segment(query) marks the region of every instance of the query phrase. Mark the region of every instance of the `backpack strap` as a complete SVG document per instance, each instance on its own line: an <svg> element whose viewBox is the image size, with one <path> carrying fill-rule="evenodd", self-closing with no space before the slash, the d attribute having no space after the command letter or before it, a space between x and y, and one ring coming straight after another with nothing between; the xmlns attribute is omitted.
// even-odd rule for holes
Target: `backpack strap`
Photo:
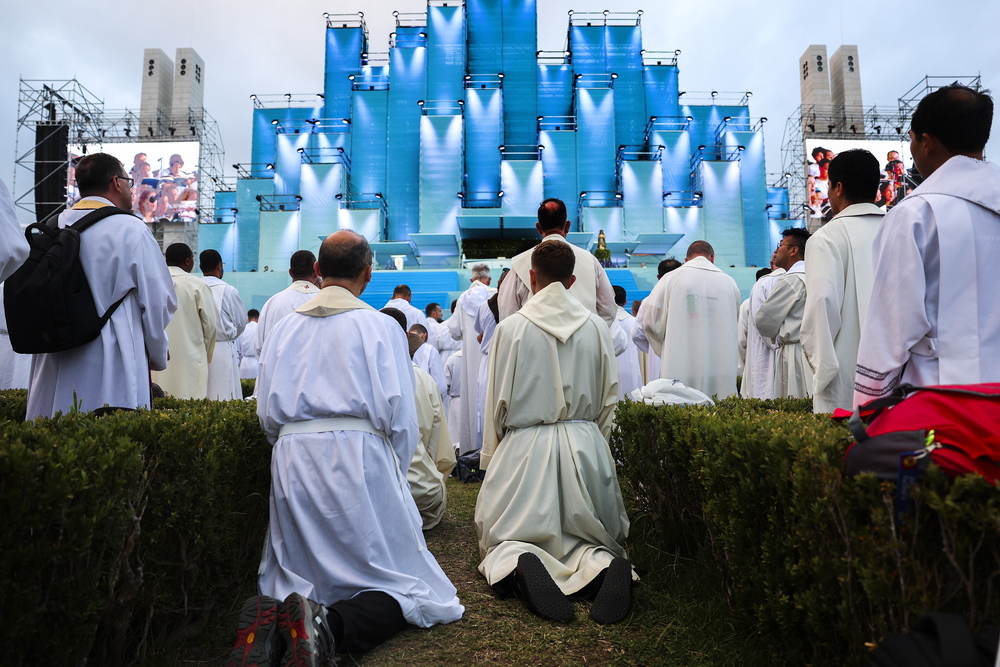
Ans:
<svg viewBox="0 0 1000 667"><path fill-rule="evenodd" d="M68 227L80 233L102 220L113 215L123 214L126 215L133 215L129 212L113 206L104 206L100 208L92 210L76 222ZM118 308L133 290L130 289L123 297L110 306L101 319L101 327L103 327Z"/></svg>

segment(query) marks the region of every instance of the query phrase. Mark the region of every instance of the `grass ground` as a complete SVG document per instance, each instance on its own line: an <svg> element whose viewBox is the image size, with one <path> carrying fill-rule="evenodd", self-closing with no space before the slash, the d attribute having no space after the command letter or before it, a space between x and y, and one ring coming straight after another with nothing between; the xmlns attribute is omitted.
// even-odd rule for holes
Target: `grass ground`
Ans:
<svg viewBox="0 0 1000 667"><path fill-rule="evenodd" d="M699 563L656 552L642 540L642 520L634 522L628 548L635 563L646 571L641 584L635 587L633 612L622 624L600 627L589 618L589 604L576 601L576 622L563 625L541 620L529 613L518 599L498 600L478 571L478 550L473 517L478 484L462 484L452 477L448 481L448 508L442 523L426 535L428 546L456 587L467 612L461 621L428 629L411 628L385 644L362 656L343 656L340 666L458 665L634 666L762 666L772 664L761 641L728 610L718 573ZM222 665L235 635L208 640L212 646L201 645L198 656L177 661L185 665Z"/></svg>

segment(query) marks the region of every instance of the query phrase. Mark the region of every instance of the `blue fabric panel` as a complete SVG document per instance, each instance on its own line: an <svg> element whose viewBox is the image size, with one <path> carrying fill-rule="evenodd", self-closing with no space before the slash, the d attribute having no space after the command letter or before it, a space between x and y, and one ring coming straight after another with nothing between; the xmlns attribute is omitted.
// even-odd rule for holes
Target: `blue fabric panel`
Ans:
<svg viewBox="0 0 1000 667"><path fill-rule="evenodd" d="M706 225L706 240L713 245L716 256L715 263L721 267L728 267L734 265L741 267L746 265L743 220L743 210L740 166L738 161L726 162L706 161L701 163L704 210Z"/></svg>
<svg viewBox="0 0 1000 667"><path fill-rule="evenodd" d="M468 70L469 74L495 74L502 71L502 19L501 0L471 0L466 3Z"/></svg>
<svg viewBox="0 0 1000 667"><path fill-rule="evenodd" d="M260 237L258 261L258 266L287 267L289 259L292 253L299 249L299 223L300 215L299 211L261 211L260 216ZM319 248L317 244L313 246Z"/></svg>
<svg viewBox="0 0 1000 667"><path fill-rule="evenodd" d="M697 240L703 240L707 239L704 210L700 207L690 206L692 207L669 207L663 209L663 224L665 232L684 234L683 238L677 242L672 250L674 255L682 260L690 244Z"/></svg>
<svg viewBox="0 0 1000 667"><path fill-rule="evenodd" d="M405 48L397 47L390 50L390 65L392 73L392 82L389 90L387 146L388 164L387 171L393 175L386 183L386 197L389 213L388 240L405 240L411 232L419 232L419 186L420 128L421 110L416 101L426 99L426 47ZM411 31L422 29L406 28Z"/></svg>
<svg viewBox="0 0 1000 667"><path fill-rule="evenodd" d="M502 114L502 92L498 89L468 89L466 93L465 122L465 172L467 176L465 187L471 197L485 198L487 193L496 193L500 188L500 152L497 147L503 143Z"/></svg>
<svg viewBox="0 0 1000 667"><path fill-rule="evenodd" d="M274 164L275 193L279 195L291 195L299 193L299 185L302 157L297 148L308 148L310 135L301 133L297 134L276 134L276 146Z"/></svg>
<svg viewBox="0 0 1000 667"><path fill-rule="evenodd" d="M581 209L582 231L593 232L596 236L602 229L608 241L625 241L624 218L624 209L619 207L586 207Z"/></svg>
<svg viewBox="0 0 1000 667"><path fill-rule="evenodd" d="M386 142L388 127L388 112L389 90L376 90L374 91L355 91L353 99L353 107L351 141L351 191L367 193L386 192L387 166Z"/></svg>
<svg viewBox="0 0 1000 667"><path fill-rule="evenodd" d="M229 224L207 224L199 225L198 232L198 248L195 250L196 254L205 249L212 248L218 250L226 267L236 267L238 229L236 224ZM218 192L216 195L218 204Z"/></svg>
<svg viewBox="0 0 1000 667"><path fill-rule="evenodd" d="M344 209L337 210L337 216L330 218L331 222L335 222L338 229L349 229L363 236L370 241L378 240L382 234L383 223L381 211L369 209ZM385 304L385 300L376 307L381 308Z"/></svg>
<svg viewBox="0 0 1000 667"><path fill-rule="evenodd" d="M740 151L740 176L743 206L746 263L766 266L771 255L772 248L768 231L767 200L767 191L763 134L759 132L740 131L724 133L724 141L728 147L744 146L746 150Z"/></svg>
<svg viewBox="0 0 1000 667"><path fill-rule="evenodd" d="M343 191L343 167L339 164L305 164L302 169L301 188L303 199L301 203L298 249L308 249L317 254L321 237L325 237L337 230L336 221L340 205L334 196Z"/></svg>
<svg viewBox="0 0 1000 667"><path fill-rule="evenodd" d="M236 189L236 206L239 211L236 217L237 234L236 255L233 266L233 271L247 271L260 269L257 264L260 230L260 204L256 199L256 195L268 195L274 193L274 184L272 179L238 179Z"/></svg>
<svg viewBox="0 0 1000 667"><path fill-rule="evenodd" d="M559 131L542 131L539 143L545 147L542 156L544 183L544 198L557 198L563 200L567 207L570 219L577 222L576 204L580 190L577 177L577 144L575 131L563 130Z"/></svg>
<svg viewBox="0 0 1000 667"><path fill-rule="evenodd" d="M424 116L421 120L420 161L420 197L419 201L420 223L420 232L431 233L458 233L456 217L461 208L457 193L461 190L463 170L462 155L462 117L458 115Z"/></svg>
<svg viewBox="0 0 1000 667"><path fill-rule="evenodd" d="M672 196L664 199L664 205L676 205L682 197L676 193L685 192L685 197L689 197L692 189L690 159L692 150L690 134L686 131L657 131L650 134L650 149L655 149L661 145L665 147L661 155L662 177L663 175L662 193L670 192Z"/></svg>
<svg viewBox="0 0 1000 667"><path fill-rule="evenodd" d="M571 116L573 112L573 71L571 65L538 65L538 86L537 90L538 108L538 115L547 116Z"/></svg>
<svg viewBox="0 0 1000 667"><path fill-rule="evenodd" d="M325 74L324 78L325 118L349 118L351 107L351 97L352 83L347 77L358 72L360 65L360 55L364 48L364 34L361 27L338 28L326 29Z"/></svg>
<svg viewBox="0 0 1000 667"><path fill-rule="evenodd" d="M279 108L254 109L251 143L251 161L254 165L250 171L255 178L271 178L275 173L265 169L266 163L276 164L277 156L277 136L280 128L272 124L273 120L278 120L282 132L287 131L294 133L293 129L299 129L305 119L322 118L323 106L315 107Z"/></svg>
<svg viewBox="0 0 1000 667"><path fill-rule="evenodd" d="M645 97L647 121L649 116L668 117L676 117L681 115L678 100L678 67L670 65L650 65L643 67L643 82Z"/></svg>
<svg viewBox="0 0 1000 667"><path fill-rule="evenodd" d="M575 73L580 74L607 74L607 66L605 52L605 29L603 25L596 25L592 26L570 26L570 48L572 55L572 61Z"/></svg>
<svg viewBox="0 0 1000 667"><path fill-rule="evenodd" d="M610 26L606 29L606 53L608 74L613 73L618 75L613 84L617 102L615 112L615 130L617 143L633 146L643 144L644 130L649 117L646 111L643 86L642 57L640 53L642 49L641 31L639 26Z"/></svg>
<svg viewBox="0 0 1000 667"><path fill-rule="evenodd" d="M503 160L501 164L501 186L505 194L502 200L502 212L504 216L534 216L537 220L537 210L540 203L544 198L543 169L543 162L535 160Z"/></svg>
<svg viewBox="0 0 1000 667"><path fill-rule="evenodd" d="M537 144L536 120L537 116L537 22L535 0L505 0L502 6L502 25L503 57L500 71L506 75L503 81L504 143L518 145Z"/></svg>
<svg viewBox="0 0 1000 667"><path fill-rule="evenodd" d="M447 7L437 6L428 6L427 11L428 26L427 67L427 100L449 100L453 101L464 99L463 93L466 56L464 14L460 5Z"/></svg>
<svg viewBox="0 0 1000 667"><path fill-rule="evenodd" d="M632 240L639 234L645 232L663 232L662 197L662 187L663 179L661 163L657 161L624 161L622 165L622 186L625 215L625 238L612 240Z"/></svg>
<svg viewBox="0 0 1000 667"><path fill-rule="evenodd" d="M614 113L615 103L613 91L609 89L591 89L577 88L576 103L578 123L577 144L578 183L581 191L594 191L611 192L615 191L615 160L617 147L614 134Z"/></svg>

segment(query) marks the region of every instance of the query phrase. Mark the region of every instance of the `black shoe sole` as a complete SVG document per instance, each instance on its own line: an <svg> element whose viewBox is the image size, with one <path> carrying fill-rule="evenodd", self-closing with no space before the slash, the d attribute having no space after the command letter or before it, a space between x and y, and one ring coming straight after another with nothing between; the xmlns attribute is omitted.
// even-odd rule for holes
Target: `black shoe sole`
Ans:
<svg viewBox="0 0 1000 667"><path fill-rule="evenodd" d="M620 622L629 614L631 604L632 568L629 561L621 557L613 559L606 571L604 579L592 606L590 613L591 618L598 624L611 624Z"/></svg>
<svg viewBox="0 0 1000 667"><path fill-rule="evenodd" d="M556 584L538 557L532 553L523 553L518 558L518 564L516 572L516 578L519 591L529 610L543 618L549 620L568 623L574 620L575 614L569 599L565 596Z"/></svg>

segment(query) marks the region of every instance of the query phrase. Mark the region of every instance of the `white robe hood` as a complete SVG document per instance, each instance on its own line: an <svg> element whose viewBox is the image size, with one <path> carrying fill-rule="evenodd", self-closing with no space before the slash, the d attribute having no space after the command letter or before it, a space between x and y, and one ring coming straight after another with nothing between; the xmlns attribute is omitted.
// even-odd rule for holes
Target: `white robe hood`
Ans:
<svg viewBox="0 0 1000 667"><path fill-rule="evenodd" d="M360 309L374 310L374 308L361 300L345 288L338 286L331 286L322 289L320 293L315 297L296 309L296 312L312 317L327 317L351 310Z"/></svg>
<svg viewBox="0 0 1000 667"><path fill-rule="evenodd" d="M549 335L564 343L589 320L591 312L569 293L561 283L553 282L538 292L518 312Z"/></svg>

